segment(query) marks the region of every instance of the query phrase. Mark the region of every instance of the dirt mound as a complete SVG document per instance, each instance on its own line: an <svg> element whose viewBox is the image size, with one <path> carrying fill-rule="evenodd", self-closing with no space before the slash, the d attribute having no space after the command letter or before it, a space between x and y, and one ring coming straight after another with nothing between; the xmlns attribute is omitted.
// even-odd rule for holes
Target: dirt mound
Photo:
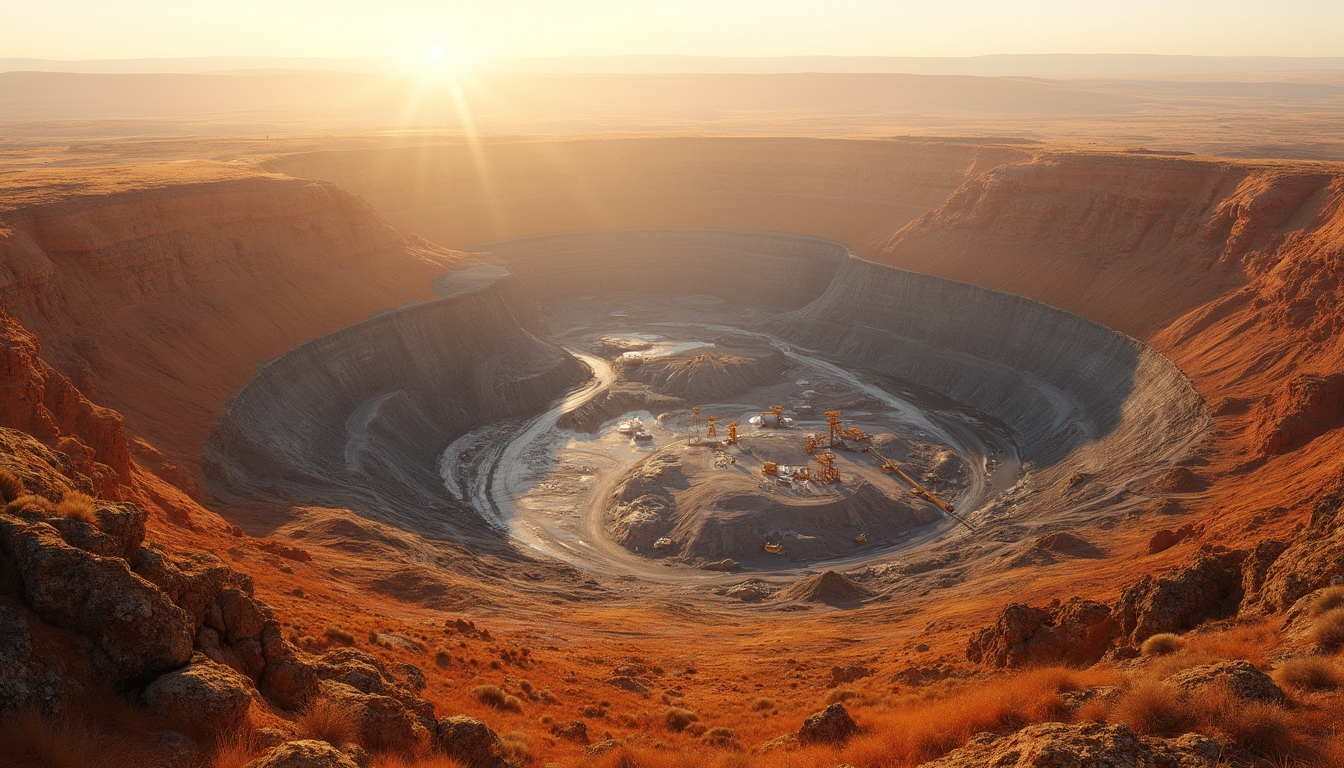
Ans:
<svg viewBox="0 0 1344 768"><path fill-rule="evenodd" d="M1291 380L1278 392L1264 400L1254 411L1254 437L1264 455L1279 454L1300 446L1329 431L1344 425L1344 372L1330 375L1302 374Z"/></svg>
<svg viewBox="0 0 1344 768"><path fill-rule="evenodd" d="M779 599L803 602L816 602L830 604L839 604L854 603L871 596L871 592L854 583L844 576L834 571L826 572L803 578L778 594Z"/></svg>
<svg viewBox="0 0 1344 768"><path fill-rule="evenodd" d="M1204 489L1207 485L1204 479L1186 467L1176 466L1166 471L1150 485L1150 489L1159 493L1185 493Z"/></svg>
<svg viewBox="0 0 1344 768"><path fill-rule="evenodd" d="M626 367L624 373L627 378L646 383L663 394L694 401L715 400L744 392L756 387L776 382L790 367L787 358L776 350L760 351L741 348L708 350L698 349L654 359L640 365Z"/></svg>

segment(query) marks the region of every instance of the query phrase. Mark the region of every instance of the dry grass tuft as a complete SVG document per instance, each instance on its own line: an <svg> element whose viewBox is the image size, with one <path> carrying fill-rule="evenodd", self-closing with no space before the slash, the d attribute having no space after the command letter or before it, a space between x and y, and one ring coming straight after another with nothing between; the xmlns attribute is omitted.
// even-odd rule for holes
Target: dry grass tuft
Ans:
<svg viewBox="0 0 1344 768"><path fill-rule="evenodd" d="M1344 644L1344 608L1335 608L1317 616L1312 626L1311 633L1312 639L1321 646L1332 649L1338 648Z"/></svg>
<svg viewBox="0 0 1344 768"><path fill-rule="evenodd" d="M769 711L775 709L776 706L775 701L767 697L757 697L752 704L752 709L755 711Z"/></svg>
<svg viewBox="0 0 1344 768"><path fill-rule="evenodd" d="M1174 736L1185 732L1191 724L1190 711L1178 699L1177 692L1170 686L1155 680L1142 680L1135 684L1123 697L1112 712L1114 718L1129 725L1143 735Z"/></svg>
<svg viewBox="0 0 1344 768"><path fill-rule="evenodd" d="M348 709L328 699L319 699L303 712L295 723L296 730L299 738L320 740L337 746L360 741L360 729L355 715Z"/></svg>
<svg viewBox="0 0 1344 768"><path fill-rule="evenodd" d="M471 688L472 695L481 703L501 711L520 713L522 709L522 702L517 697L510 695L497 685L484 685Z"/></svg>
<svg viewBox="0 0 1344 768"><path fill-rule="evenodd" d="M78 491L66 491L56 508L55 513L64 517L76 519L91 524L96 521L94 502L93 497Z"/></svg>
<svg viewBox="0 0 1344 768"><path fill-rule="evenodd" d="M330 625L324 629L324 636L327 641L344 645L352 645L356 642L354 634L338 626Z"/></svg>
<svg viewBox="0 0 1344 768"><path fill-rule="evenodd" d="M1334 610L1338 608L1344 607L1344 585L1336 585L1324 589L1311 604L1310 615L1314 617Z"/></svg>
<svg viewBox="0 0 1344 768"><path fill-rule="evenodd" d="M7 504L27 493L22 480L14 473L10 470L5 468L0 468L0 502Z"/></svg>
<svg viewBox="0 0 1344 768"><path fill-rule="evenodd" d="M4 509L5 513L14 514L31 511L46 514L54 512L54 506L51 501L44 497L29 493L25 493L18 496L6 504Z"/></svg>
<svg viewBox="0 0 1344 768"><path fill-rule="evenodd" d="M1177 635L1169 633L1161 633L1150 636L1141 646L1141 651L1144 656L1165 656L1182 650L1186 644L1184 639Z"/></svg>
<svg viewBox="0 0 1344 768"><path fill-rule="evenodd" d="M261 751L257 746L251 732L244 730L230 736L221 738L217 740L214 754L209 764L210 768L243 768L257 758Z"/></svg>
<svg viewBox="0 0 1344 768"><path fill-rule="evenodd" d="M1296 751L1297 741L1294 732L1294 725L1290 715L1282 706L1261 702L1244 702L1224 712L1217 723L1210 723L1226 734L1229 739L1239 747L1257 756L1273 760L1279 760L1290 756Z"/></svg>
<svg viewBox="0 0 1344 768"><path fill-rule="evenodd" d="M1294 658L1285 662L1275 671L1274 677L1280 685L1306 691L1334 690L1344 683L1344 675L1336 664L1328 659L1317 657Z"/></svg>
<svg viewBox="0 0 1344 768"><path fill-rule="evenodd" d="M664 719L666 725L670 730L679 732L686 730L699 719L697 714L688 709L677 707L669 707L665 710Z"/></svg>
<svg viewBox="0 0 1344 768"><path fill-rule="evenodd" d="M500 736L502 755L506 761L513 765L527 765L533 762L533 746L530 738L524 731L514 731Z"/></svg>

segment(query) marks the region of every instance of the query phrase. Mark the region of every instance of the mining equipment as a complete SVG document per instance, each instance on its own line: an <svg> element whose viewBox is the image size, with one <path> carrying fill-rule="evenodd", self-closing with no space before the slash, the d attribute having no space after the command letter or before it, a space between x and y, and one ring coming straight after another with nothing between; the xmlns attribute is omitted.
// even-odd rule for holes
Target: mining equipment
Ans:
<svg viewBox="0 0 1344 768"><path fill-rule="evenodd" d="M816 456L816 460L820 464L820 468L815 476L816 480L823 483L830 483L839 482L841 478L839 471L835 468L834 464L836 456L828 451L821 453Z"/></svg>
<svg viewBox="0 0 1344 768"><path fill-rule="evenodd" d="M792 419L783 416L784 406L778 404L772 405L770 411L762 412L750 420L753 425L764 427L781 428L787 427L793 423Z"/></svg>
<svg viewBox="0 0 1344 768"><path fill-rule="evenodd" d="M764 550L771 553L778 554L782 552L782 543L771 543L767 541L764 545Z"/></svg>
<svg viewBox="0 0 1344 768"><path fill-rule="evenodd" d="M856 427L851 427L840 430L840 434L856 442L868 442L872 437L862 430Z"/></svg>
<svg viewBox="0 0 1344 768"><path fill-rule="evenodd" d="M707 425L706 438L717 438L717 433L715 423L717 417L712 415L707 417Z"/></svg>
<svg viewBox="0 0 1344 768"><path fill-rule="evenodd" d="M893 461L874 450L868 450L882 462L882 470L887 473L897 475L912 486L909 492L913 496L922 497L940 508L950 516L974 533L974 527L966 520L957 514L952 506L942 501L917 481L906 473Z"/></svg>
<svg viewBox="0 0 1344 768"><path fill-rule="evenodd" d="M810 470L808 466L803 466L794 470L791 475L794 480L803 481L809 481L811 478Z"/></svg>
<svg viewBox="0 0 1344 768"><path fill-rule="evenodd" d="M810 433L805 436L805 445L806 451L809 455L813 454L818 446L818 439L816 435Z"/></svg>
<svg viewBox="0 0 1344 768"><path fill-rule="evenodd" d="M838 410L826 411L825 414L828 420L829 436L829 446L834 447L837 443L837 434L840 430L842 412Z"/></svg>
<svg viewBox="0 0 1344 768"><path fill-rule="evenodd" d="M673 543L672 539L668 537L661 537L655 541L654 546L653 544L655 550L661 550L669 548Z"/></svg>
<svg viewBox="0 0 1344 768"><path fill-rule="evenodd" d="M738 421L732 421L726 425L729 444L736 444L738 441L737 429L740 424Z"/></svg>
<svg viewBox="0 0 1344 768"><path fill-rule="evenodd" d="M868 542L868 537L866 533L861 533L853 538L854 543L859 544L864 544Z"/></svg>
<svg viewBox="0 0 1344 768"><path fill-rule="evenodd" d="M763 474L767 475L776 476L778 475L779 469L777 462L764 462L762 470Z"/></svg>
<svg viewBox="0 0 1344 768"><path fill-rule="evenodd" d="M699 425L700 407L692 407L695 436L698 439L700 435Z"/></svg>

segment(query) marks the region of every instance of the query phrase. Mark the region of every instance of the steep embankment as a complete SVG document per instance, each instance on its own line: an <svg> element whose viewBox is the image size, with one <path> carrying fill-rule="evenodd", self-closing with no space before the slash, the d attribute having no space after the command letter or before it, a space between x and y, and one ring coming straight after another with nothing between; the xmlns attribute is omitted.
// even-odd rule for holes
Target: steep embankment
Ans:
<svg viewBox="0 0 1344 768"><path fill-rule="evenodd" d="M128 429L185 466L194 466L201 446L229 396L254 375L258 364L312 338L363 319L373 312L431 296L430 280L461 257L392 229L363 201L326 183L297 180L211 163L138 168L19 172L0 178L0 302L43 342L46 359L94 401L122 412Z"/></svg>

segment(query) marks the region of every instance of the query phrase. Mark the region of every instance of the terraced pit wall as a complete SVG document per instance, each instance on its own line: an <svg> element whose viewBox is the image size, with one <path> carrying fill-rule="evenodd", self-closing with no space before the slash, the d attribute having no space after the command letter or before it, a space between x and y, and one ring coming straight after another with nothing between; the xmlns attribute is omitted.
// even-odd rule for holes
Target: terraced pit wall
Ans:
<svg viewBox="0 0 1344 768"><path fill-rule="evenodd" d="M484 526L477 516L449 498L437 473L437 456L453 438L474 428L534 411L588 376L587 368L562 350L538 337L535 317L515 280L500 276L459 294L402 307L308 342L266 365L229 403L224 418L208 442L202 464L215 493L260 492L298 501L353 504L389 522L428 535L461 535Z"/></svg>

